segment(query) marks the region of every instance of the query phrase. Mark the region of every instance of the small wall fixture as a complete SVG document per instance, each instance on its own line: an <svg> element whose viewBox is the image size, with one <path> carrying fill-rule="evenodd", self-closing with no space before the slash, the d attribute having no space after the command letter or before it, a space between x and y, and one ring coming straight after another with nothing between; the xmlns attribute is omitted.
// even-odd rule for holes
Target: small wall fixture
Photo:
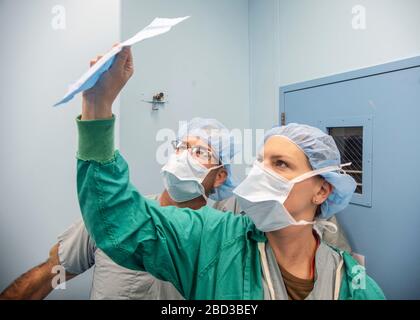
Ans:
<svg viewBox="0 0 420 320"><path fill-rule="evenodd" d="M152 110L158 110L160 105L161 106L163 105L168 101L165 101L165 96L163 92L162 92L155 94L152 99L153 100L143 100L141 101L146 102L152 104Z"/></svg>

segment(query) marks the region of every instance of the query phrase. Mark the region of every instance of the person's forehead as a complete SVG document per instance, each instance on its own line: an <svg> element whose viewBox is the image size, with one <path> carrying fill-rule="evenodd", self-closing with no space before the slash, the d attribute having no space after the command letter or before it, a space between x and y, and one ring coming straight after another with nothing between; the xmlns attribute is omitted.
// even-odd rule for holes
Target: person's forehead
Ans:
<svg viewBox="0 0 420 320"><path fill-rule="evenodd" d="M264 157L280 157L289 158L293 160L307 160L307 158L303 151L293 142L289 139L283 136L272 136L265 141L264 148Z"/></svg>

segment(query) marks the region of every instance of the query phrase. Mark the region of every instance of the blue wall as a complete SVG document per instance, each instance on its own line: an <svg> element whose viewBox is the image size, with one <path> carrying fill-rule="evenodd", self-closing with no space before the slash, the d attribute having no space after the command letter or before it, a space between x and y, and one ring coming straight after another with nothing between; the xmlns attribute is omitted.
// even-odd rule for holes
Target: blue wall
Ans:
<svg viewBox="0 0 420 320"><path fill-rule="evenodd" d="M346 127L363 126L363 150L360 154L352 145L351 156L361 155L363 176L362 180L363 192L354 195L349 207L337 214L338 221L342 224L354 252L364 256L367 273L375 279L390 299L420 299L420 253L418 249L420 221L420 200L417 187L419 176L417 169L420 157L420 127L418 123L420 99L420 57L365 69L285 87L285 93L281 95L281 109L285 111L288 122L298 122L310 124L324 130L330 127Z"/></svg>
<svg viewBox="0 0 420 320"><path fill-rule="evenodd" d="M417 30L420 30L420 1L414 0L316 0L249 0L251 90L250 95L251 123L254 128L266 128L279 121L278 109L272 105L278 106L278 87L290 84L389 62L420 55L420 41ZM356 30L352 29L352 8L356 5L363 5L366 9L366 30Z"/></svg>
<svg viewBox="0 0 420 320"><path fill-rule="evenodd" d="M53 30L51 23L54 17L52 10L58 1L46 0L41 1L1 0L0 5L0 35L4 44L0 56L0 85L1 89L0 104L2 115L0 121L2 156L0 166L0 292L4 289L12 280L30 268L46 260L50 249L57 241L57 236L81 216L76 194L75 159L77 139L74 119L81 111L80 96L65 107L57 109L52 106L65 92L71 81L75 81L88 67L90 59L109 49L113 42L119 41L119 0L107 0L105 6L103 0L62 0L58 3L65 8L66 16L66 29ZM90 288L89 273L68 283L66 290L56 290L49 298L88 298Z"/></svg>

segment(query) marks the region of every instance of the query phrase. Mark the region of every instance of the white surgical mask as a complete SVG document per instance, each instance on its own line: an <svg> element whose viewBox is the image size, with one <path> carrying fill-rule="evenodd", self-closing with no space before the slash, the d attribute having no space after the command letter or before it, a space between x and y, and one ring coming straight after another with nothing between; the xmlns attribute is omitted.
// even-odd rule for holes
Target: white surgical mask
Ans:
<svg viewBox="0 0 420 320"><path fill-rule="evenodd" d="M171 155L166 165L162 167L161 172L163 179L164 185L170 196L175 202L185 202L196 198L202 196L207 200L205 190L202 183L211 170L223 167L221 165L208 169L200 163L187 151L183 151L182 153L178 154L175 153Z"/></svg>
<svg viewBox="0 0 420 320"><path fill-rule="evenodd" d="M258 229L264 232L268 232L285 228L294 225L302 225L315 224L315 221L295 220L285 207L284 204L295 184L303 181L317 175L328 172L341 170L342 166L332 166L308 172L291 180L288 180L267 168L259 161L255 161L253 167L246 178L238 187L233 190L234 194L238 197L239 204L242 210L251 218Z"/></svg>

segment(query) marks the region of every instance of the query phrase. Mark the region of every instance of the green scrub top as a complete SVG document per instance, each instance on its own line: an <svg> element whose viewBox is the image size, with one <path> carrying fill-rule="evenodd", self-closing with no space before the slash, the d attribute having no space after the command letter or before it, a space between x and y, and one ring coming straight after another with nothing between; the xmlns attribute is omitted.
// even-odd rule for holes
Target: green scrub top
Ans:
<svg viewBox="0 0 420 320"><path fill-rule="evenodd" d="M159 279L171 282L186 299L264 299L261 264L258 243L267 241L265 235L259 231L247 216L218 211L206 206L198 210L171 206L163 207L141 195L130 182L128 166L123 157L114 148L114 128L115 118L101 120L81 121L79 116L77 120L79 135L79 144L77 156L77 182L78 196L83 218L88 231L98 247L117 263L129 269L147 271ZM355 286L354 282L361 275L352 273L357 263L347 252L339 251L344 261L344 269L340 289L339 299L383 299L384 295L379 287L371 278L366 276L365 286Z"/></svg>

